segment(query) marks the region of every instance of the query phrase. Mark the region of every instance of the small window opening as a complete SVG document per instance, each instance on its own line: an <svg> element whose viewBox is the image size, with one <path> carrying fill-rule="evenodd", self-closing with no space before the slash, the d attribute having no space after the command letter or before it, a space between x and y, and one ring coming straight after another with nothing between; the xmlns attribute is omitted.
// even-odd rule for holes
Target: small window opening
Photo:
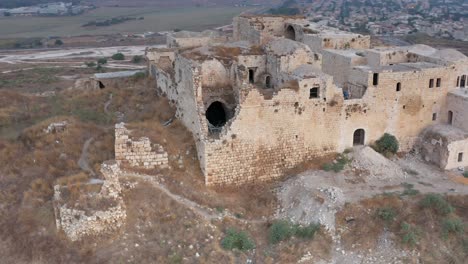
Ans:
<svg viewBox="0 0 468 264"><path fill-rule="evenodd" d="M315 88L311 88L310 91L309 95L309 99L314 98L318 98L319 96L319 88L317 87L313 87Z"/></svg>
<svg viewBox="0 0 468 264"><path fill-rule="evenodd" d="M434 79L430 79L429 82L429 88L433 88L434 86Z"/></svg>
<svg viewBox="0 0 468 264"><path fill-rule="evenodd" d="M460 77L457 77L456 87L459 87L460 85Z"/></svg>
<svg viewBox="0 0 468 264"><path fill-rule="evenodd" d="M448 111L448 124L451 125L452 125L453 119L453 112L452 111Z"/></svg>
<svg viewBox="0 0 468 264"><path fill-rule="evenodd" d="M462 162L463 160L463 153L461 152L459 153L458 154L458 162Z"/></svg>
<svg viewBox="0 0 468 264"><path fill-rule="evenodd" d="M248 73L249 71L249 83L254 83L255 81L255 68L249 68Z"/></svg>
<svg viewBox="0 0 468 264"><path fill-rule="evenodd" d="M378 85L379 78L379 74L378 73L374 73L373 76L373 85Z"/></svg>
<svg viewBox="0 0 468 264"><path fill-rule="evenodd" d="M396 86L396 90L397 92L401 91L401 84L399 81Z"/></svg>
<svg viewBox="0 0 468 264"><path fill-rule="evenodd" d="M266 88L272 88L271 81L271 76L266 76L265 80L265 84Z"/></svg>
<svg viewBox="0 0 468 264"><path fill-rule="evenodd" d="M433 121L436 121L437 117L437 113L433 113L432 118Z"/></svg>
<svg viewBox="0 0 468 264"><path fill-rule="evenodd" d="M466 75L463 75L461 78L460 83L460 87L465 87L466 81Z"/></svg>
<svg viewBox="0 0 468 264"><path fill-rule="evenodd" d="M436 87L441 87L441 78L437 78L436 81Z"/></svg>
<svg viewBox="0 0 468 264"><path fill-rule="evenodd" d="M105 85L100 81L98 81L99 87L100 89L104 89L105 87Z"/></svg>

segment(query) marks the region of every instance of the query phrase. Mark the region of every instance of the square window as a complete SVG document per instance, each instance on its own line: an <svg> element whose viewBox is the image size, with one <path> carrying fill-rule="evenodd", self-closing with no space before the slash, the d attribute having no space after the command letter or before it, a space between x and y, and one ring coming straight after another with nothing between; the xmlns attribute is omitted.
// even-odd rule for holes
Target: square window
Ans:
<svg viewBox="0 0 468 264"><path fill-rule="evenodd" d="M458 155L458 162L462 162L463 160L463 154L461 151Z"/></svg>
<svg viewBox="0 0 468 264"><path fill-rule="evenodd" d="M437 78L436 81L436 87L441 87L441 78Z"/></svg>
<svg viewBox="0 0 468 264"><path fill-rule="evenodd" d="M433 113L432 118L433 121L436 121L437 117L437 113Z"/></svg>
<svg viewBox="0 0 468 264"><path fill-rule="evenodd" d="M429 82L429 88L433 88L434 86L434 79L430 79Z"/></svg>
<svg viewBox="0 0 468 264"><path fill-rule="evenodd" d="M309 99L314 98L318 98L319 96L319 88L317 87L312 88L310 90Z"/></svg>

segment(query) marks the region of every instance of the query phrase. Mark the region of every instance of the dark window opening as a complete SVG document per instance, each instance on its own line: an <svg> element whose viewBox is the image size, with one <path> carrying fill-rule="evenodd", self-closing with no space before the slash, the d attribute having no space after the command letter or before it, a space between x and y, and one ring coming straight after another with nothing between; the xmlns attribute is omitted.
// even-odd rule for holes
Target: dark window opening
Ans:
<svg viewBox="0 0 468 264"><path fill-rule="evenodd" d="M272 88L271 80L271 76L266 76L265 80L265 84L266 88Z"/></svg>
<svg viewBox="0 0 468 264"><path fill-rule="evenodd" d="M215 101L210 105L206 111L206 117L210 124L215 127L220 127L224 126L227 121L227 117L226 112L224 106L221 102L217 101Z"/></svg>
<svg viewBox="0 0 468 264"><path fill-rule="evenodd" d="M452 125L453 119L453 112L452 111L448 111L448 124L451 125Z"/></svg>
<svg viewBox="0 0 468 264"><path fill-rule="evenodd" d="M396 86L396 90L397 92L401 91L401 84L399 81Z"/></svg>
<svg viewBox="0 0 468 264"><path fill-rule="evenodd" d="M364 145L365 139L365 133L364 129L358 129L354 132L353 137L353 144L354 146L359 145Z"/></svg>
<svg viewBox="0 0 468 264"><path fill-rule="evenodd" d="M466 75L464 75L461 77L460 86L461 87L465 87L466 81Z"/></svg>
<svg viewBox="0 0 468 264"><path fill-rule="evenodd" d="M457 77L457 80L456 87L459 87L460 85L460 77Z"/></svg>
<svg viewBox="0 0 468 264"><path fill-rule="evenodd" d="M441 87L441 78L437 78L436 81L436 87Z"/></svg>
<svg viewBox="0 0 468 264"><path fill-rule="evenodd" d="M434 79L430 79L429 82L429 88L433 88L434 86Z"/></svg>
<svg viewBox="0 0 468 264"><path fill-rule="evenodd" d="M248 73L249 71L249 83L254 83L255 81L255 68L249 68Z"/></svg>
<svg viewBox="0 0 468 264"><path fill-rule="evenodd" d="M289 25L286 30L285 35L285 36L287 39L296 40L296 34L295 30L293 26Z"/></svg>
<svg viewBox="0 0 468 264"><path fill-rule="evenodd" d="M437 113L433 113L432 118L433 121L436 121L437 117Z"/></svg>
<svg viewBox="0 0 468 264"><path fill-rule="evenodd" d="M379 78L379 74L378 73L374 73L373 76L373 85L378 85Z"/></svg>
<svg viewBox="0 0 468 264"><path fill-rule="evenodd" d="M458 162L462 162L463 160L463 154L461 151L458 155Z"/></svg>
<svg viewBox="0 0 468 264"><path fill-rule="evenodd" d="M105 85L100 81L98 81L99 87L100 89L104 89L105 87Z"/></svg>
<svg viewBox="0 0 468 264"><path fill-rule="evenodd" d="M313 87L315 88L311 88L310 91L309 95L309 99L312 98L318 98L319 96L319 88L317 87Z"/></svg>

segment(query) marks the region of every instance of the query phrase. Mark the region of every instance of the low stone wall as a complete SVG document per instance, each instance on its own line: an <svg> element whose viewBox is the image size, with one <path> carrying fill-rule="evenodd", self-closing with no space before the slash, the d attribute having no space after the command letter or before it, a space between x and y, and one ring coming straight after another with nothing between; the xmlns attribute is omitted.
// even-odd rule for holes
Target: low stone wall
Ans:
<svg viewBox="0 0 468 264"><path fill-rule="evenodd" d="M137 167L147 169L152 169L156 167L164 168L168 168L168 154L161 145L151 143L148 137L143 137L137 140L131 138L131 131L126 128L124 123L120 123L115 125L115 159L120 164L127 164L133 167Z"/></svg>
<svg viewBox="0 0 468 264"><path fill-rule="evenodd" d="M54 186L54 208L56 220L56 226L58 230L63 230L67 237L73 241L77 241L87 236L94 236L110 232L115 231L122 227L126 218L126 214L125 205L121 196L121 187L118 178L121 170L115 162L112 163L104 163L101 167L101 171L105 178L104 183L99 193L95 194L86 194L88 199L92 199L96 201L108 200L114 202L109 207L98 210L88 209L86 210L76 207L78 203L75 200L68 203L63 199L62 194L63 188L69 188L65 186L58 185Z"/></svg>

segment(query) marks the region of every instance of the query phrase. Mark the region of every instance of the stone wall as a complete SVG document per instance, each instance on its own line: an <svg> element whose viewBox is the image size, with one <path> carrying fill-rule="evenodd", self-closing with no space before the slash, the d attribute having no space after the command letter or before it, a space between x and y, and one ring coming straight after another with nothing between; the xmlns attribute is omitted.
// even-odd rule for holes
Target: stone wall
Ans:
<svg viewBox="0 0 468 264"><path fill-rule="evenodd" d="M429 126L424 132L420 143L422 156L426 161L431 162L437 165L442 169L448 170L451 169L468 167L468 133L462 130L446 125Z"/></svg>
<svg viewBox="0 0 468 264"><path fill-rule="evenodd" d="M162 168L168 168L168 154L161 145L152 143L146 136L138 139L132 139L130 130L126 129L124 123L115 124L115 158L118 164L147 169L152 169L157 167Z"/></svg>
<svg viewBox="0 0 468 264"><path fill-rule="evenodd" d="M468 88L458 88L448 94L447 99L447 112L443 113L444 118L449 122L448 117L449 119L449 111L451 111L452 119L452 125L456 127L460 128L468 132Z"/></svg>
<svg viewBox="0 0 468 264"><path fill-rule="evenodd" d="M101 170L104 177L104 182L99 193L81 194L89 197L78 199L82 200L88 199L93 200L95 204L101 204L100 208L83 208L79 207L79 201L65 201L62 194L69 186L62 186L58 185L54 186L54 209L56 220L56 226L58 230L62 230L71 241L77 241L89 236L95 236L116 231L122 227L126 219L126 214L125 205L121 196L121 187L118 179L120 172L119 166L114 162L102 163ZM90 182L85 184L95 184Z"/></svg>

